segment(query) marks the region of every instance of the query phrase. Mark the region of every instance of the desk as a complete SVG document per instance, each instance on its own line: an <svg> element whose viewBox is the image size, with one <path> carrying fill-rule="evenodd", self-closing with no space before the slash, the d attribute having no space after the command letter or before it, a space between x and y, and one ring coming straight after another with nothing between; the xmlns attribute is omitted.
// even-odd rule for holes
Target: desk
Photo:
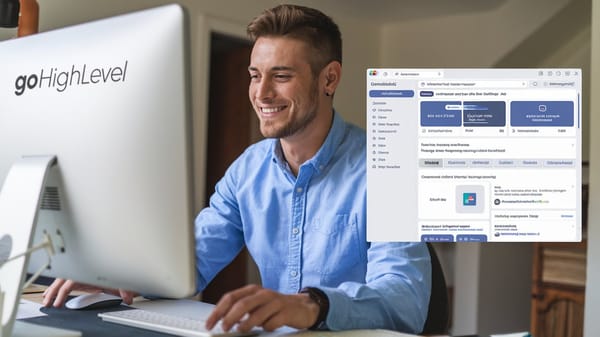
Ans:
<svg viewBox="0 0 600 337"><path fill-rule="evenodd" d="M123 310L124 308L90 310L83 310L79 311L62 308L43 308L42 311L48 315L32 318L22 320L31 323L60 328L81 331L83 337L96 337L112 336L116 337L137 336L146 336L150 337L169 336L169 335L141 329L120 325L105 322L97 316L98 313L103 312L119 310Z"/></svg>
<svg viewBox="0 0 600 337"><path fill-rule="evenodd" d="M25 319L21 321L35 324L79 331L82 332L82 337L111 336L119 337L132 336L147 336L151 337L160 336L162 337L171 335L106 322L96 315L101 312L124 310L126 306L121 306L110 309L84 310L72 310L64 308L42 308L41 311L48 315ZM25 293L22 298L38 303L42 302L42 292Z"/></svg>
<svg viewBox="0 0 600 337"><path fill-rule="evenodd" d="M118 337L133 336L155 337L173 336L167 334L106 322L96 315L101 312L124 310L126 306L122 306L114 308L108 309L84 310L71 310L63 308L42 308L41 311L48 315L21 320L26 322L66 329L81 331L83 337L110 336ZM265 337L358 337L368 336L371 337L414 337L417 335L406 334L385 330L355 330L336 332L294 331L291 329L282 329L284 330L270 333L261 333L260 336ZM174 304L173 308L179 310L188 308L194 312L201 312L206 310L207 305L200 302L187 300L182 300L178 301L172 301ZM138 302L134 302L134 306L148 310L160 301L147 302L142 301ZM24 298L32 301L41 302L41 293L24 295Z"/></svg>
<svg viewBox="0 0 600 337"><path fill-rule="evenodd" d="M109 311L105 309L96 310L78 311L65 309L47 308L43 311L49 315L47 316L39 317L23 320L32 323L61 328L81 331L83 337L110 336L118 337L133 336L157 337L172 336L166 334L115 324L105 322L97 317L97 313ZM415 337L416 335L405 334L386 330L355 330L357 331L327 332L301 331L294 333L285 332L283 333L265 333L260 335L267 337L283 336L298 337L361 337L365 336L374 337ZM122 310L120 307L113 310Z"/></svg>

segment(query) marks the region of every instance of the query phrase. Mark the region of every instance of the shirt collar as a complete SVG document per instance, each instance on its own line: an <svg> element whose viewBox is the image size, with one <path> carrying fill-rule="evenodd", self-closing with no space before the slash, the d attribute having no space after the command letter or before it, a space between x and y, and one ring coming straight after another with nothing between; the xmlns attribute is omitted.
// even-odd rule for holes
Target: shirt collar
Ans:
<svg viewBox="0 0 600 337"><path fill-rule="evenodd" d="M346 124L342 117L334 109L332 125L324 142L314 156L301 166L312 165L315 171L319 173L325 168L332 158L336 150L342 141L346 128ZM283 155L281 145L278 139L273 139L272 146L272 161L284 168L288 167Z"/></svg>

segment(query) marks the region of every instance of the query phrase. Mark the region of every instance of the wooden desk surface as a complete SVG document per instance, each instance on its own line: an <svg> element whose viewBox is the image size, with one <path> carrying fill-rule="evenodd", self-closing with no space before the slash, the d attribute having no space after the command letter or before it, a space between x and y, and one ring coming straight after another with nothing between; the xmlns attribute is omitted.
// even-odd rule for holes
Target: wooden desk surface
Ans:
<svg viewBox="0 0 600 337"><path fill-rule="evenodd" d="M42 303L43 299L43 293L47 287L48 286L34 284L29 287L24 289L22 293L22 298L28 300L38 303Z"/></svg>

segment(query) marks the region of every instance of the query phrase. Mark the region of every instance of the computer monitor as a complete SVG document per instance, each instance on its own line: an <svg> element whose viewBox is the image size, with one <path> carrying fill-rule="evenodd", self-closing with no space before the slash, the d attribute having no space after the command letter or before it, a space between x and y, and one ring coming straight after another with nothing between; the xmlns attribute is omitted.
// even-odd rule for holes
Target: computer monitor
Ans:
<svg viewBox="0 0 600 337"><path fill-rule="evenodd" d="M43 275L72 279L76 281L106 287L127 289L147 294L180 298L195 293L195 266L193 228L191 124L186 16L181 6L168 5L0 43L0 182L5 181L0 197L0 251L5 250L4 261L42 240L43 232L49 235L56 251ZM8 289L6 283L27 259L22 258L4 264L0 271L0 291ZM48 259L42 250L31 255L28 270L33 273ZM3 326L11 314L7 312L18 293L4 297ZM29 199L41 189L40 205L27 215ZM36 166L49 165L44 184L36 170ZM33 239L28 239L27 218L36 223Z"/></svg>

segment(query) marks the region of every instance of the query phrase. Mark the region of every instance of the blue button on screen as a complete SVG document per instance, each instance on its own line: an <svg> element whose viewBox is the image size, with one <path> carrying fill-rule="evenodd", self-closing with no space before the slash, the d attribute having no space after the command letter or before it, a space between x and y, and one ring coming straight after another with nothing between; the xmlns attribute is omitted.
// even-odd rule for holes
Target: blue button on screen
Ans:
<svg viewBox="0 0 600 337"><path fill-rule="evenodd" d="M369 96L372 97L376 97L395 98L414 97L414 91L412 90L370 90L369 92Z"/></svg>

